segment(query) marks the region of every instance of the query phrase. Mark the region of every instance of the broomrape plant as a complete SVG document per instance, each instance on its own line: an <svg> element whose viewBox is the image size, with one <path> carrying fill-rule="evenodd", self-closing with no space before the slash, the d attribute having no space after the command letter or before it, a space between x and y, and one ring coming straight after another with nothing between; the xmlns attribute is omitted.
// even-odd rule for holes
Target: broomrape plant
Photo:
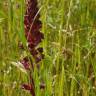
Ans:
<svg viewBox="0 0 96 96"><path fill-rule="evenodd" d="M25 35L28 45L28 50L30 53L32 57L32 59L31 61L29 57L28 57L23 58L23 60L21 60L21 62L27 71L29 71L29 75L30 83L28 84L23 84L22 87L26 90L31 91L29 92L33 95L31 96L35 96L35 86L34 81L32 76L32 72L34 72L34 65L35 67L36 63L38 68L38 63L44 58L43 49L42 47L38 47L39 43L43 40L41 39L44 39L44 37L43 33L40 32L40 28L42 27L42 24L40 20L39 21L40 15L38 12L39 8L38 10L37 4L37 0L26 0L26 7L27 7L24 18L24 25ZM41 88L43 88L42 84L40 87Z"/></svg>

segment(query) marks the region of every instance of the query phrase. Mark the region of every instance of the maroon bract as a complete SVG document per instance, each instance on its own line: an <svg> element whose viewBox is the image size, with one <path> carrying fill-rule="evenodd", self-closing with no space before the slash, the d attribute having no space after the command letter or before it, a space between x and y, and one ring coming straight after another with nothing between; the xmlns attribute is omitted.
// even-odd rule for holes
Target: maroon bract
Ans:
<svg viewBox="0 0 96 96"><path fill-rule="evenodd" d="M23 84L22 87L22 89L25 89L29 91L31 90L31 85L25 84Z"/></svg>
<svg viewBox="0 0 96 96"><path fill-rule="evenodd" d="M22 90L23 89L30 91L30 93L33 95L31 96L35 96L35 92L33 87L32 84L23 84L22 86Z"/></svg>
<svg viewBox="0 0 96 96"><path fill-rule="evenodd" d="M26 58L22 58L24 59L20 61L23 65L26 70L29 70L30 68L30 66L29 61L27 57L24 57Z"/></svg>

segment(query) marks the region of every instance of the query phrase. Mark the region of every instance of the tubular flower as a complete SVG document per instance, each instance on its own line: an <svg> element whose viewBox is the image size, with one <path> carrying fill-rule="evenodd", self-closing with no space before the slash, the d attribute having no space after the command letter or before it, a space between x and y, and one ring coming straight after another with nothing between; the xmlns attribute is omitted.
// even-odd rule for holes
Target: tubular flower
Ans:
<svg viewBox="0 0 96 96"><path fill-rule="evenodd" d="M35 64L39 63L44 57L43 52L43 48L41 47L38 48L39 43L41 42L44 37L43 33L40 32L40 28L42 27L42 24L40 20L39 21L40 15L38 11L39 11L39 10L37 6L37 0L26 0L26 8L27 6L26 11L24 17L24 27L25 35L28 45L28 49L34 59ZM29 84L23 84L22 87L24 89L30 91L30 93L33 95L31 96L35 96L35 86L33 78L31 75L32 72L29 72L30 82ZM25 59L24 57L22 61L21 59L21 62L26 70L32 71L30 70L33 69L33 64L33 62L30 62L26 56ZM32 65L32 66L29 66L31 65ZM31 68L29 67L32 67L32 68Z"/></svg>

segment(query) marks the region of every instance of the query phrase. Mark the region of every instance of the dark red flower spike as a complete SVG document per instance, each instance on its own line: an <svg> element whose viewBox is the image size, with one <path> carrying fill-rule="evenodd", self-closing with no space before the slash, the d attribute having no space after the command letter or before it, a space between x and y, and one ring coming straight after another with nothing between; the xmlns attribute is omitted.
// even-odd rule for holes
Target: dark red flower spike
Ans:
<svg viewBox="0 0 96 96"><path fill-rule="evenodd" d="M28 49L35 61L34 63L37 64L38 67L38 63L44 58L43 52L43 48L39 47L41 48L37 48L37 47L44 37L43 33L40 32L40 28L42 27L42 23L39 19L40 17L39 10L37 4L37 0L26 0L26 8L27 6L24 18L24 24L25 36L28 44L27 48L28 46ZM32 70L32 72L31 71L30 69L34 69L29 67L33 67L33 63L29 61L30 60L26 57L22 60L21 61L21 62L26 70L30 70L29 74L30 80L30 84L24 84L22 85L23 89L30 91L30 94L31 92L32 96L35 96L35 86L34 81L32 76L31 75L33 74L30 74L35 70ZM40 86L41 90L44 86L42 87L40 84Z"/></svg>

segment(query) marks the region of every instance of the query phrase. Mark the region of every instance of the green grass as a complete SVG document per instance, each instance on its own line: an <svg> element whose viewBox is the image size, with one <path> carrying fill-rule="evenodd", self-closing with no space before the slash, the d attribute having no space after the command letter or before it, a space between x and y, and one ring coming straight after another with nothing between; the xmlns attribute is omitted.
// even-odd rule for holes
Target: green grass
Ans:
<svg viewBox="0 0 96 96"><path fill-rule="evenodd" d="M96 0L38 0L38 3L40 10L42 24L42 28L41 30L44 34L44 39L41 45L44 49L45 58L44 59L40 64L40 70L35 69L33 76L34 78L36 89L36 96L96 96ZM25 70L21 68L18 64L12 64L12 62L17 62L28 53L27 49L24 51L18 48L18 41L22 41L25 46L26 44L26 40L24 36L24 27L23 23L25 8L25 4L24 0L0 0L0 96L30 96L30 93L22 89L21 88L21 84L27 82L29 82L28 77L28 76L25 72ZM40 80L41 82L40 78L45 82L46 86L45 90L40 90L39 86ZM40 74L38 77L38 73Z"/></svg>

